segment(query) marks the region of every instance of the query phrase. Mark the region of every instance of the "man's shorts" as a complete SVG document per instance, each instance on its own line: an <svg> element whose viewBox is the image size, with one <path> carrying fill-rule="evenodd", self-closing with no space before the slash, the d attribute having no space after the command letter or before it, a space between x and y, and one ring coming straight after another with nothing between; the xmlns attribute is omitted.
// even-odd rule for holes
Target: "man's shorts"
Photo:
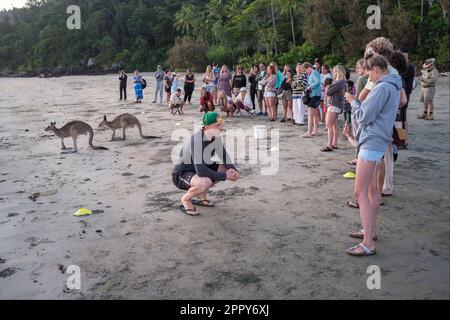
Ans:
<svg viewBox="0 0 450 320"><path fill-rule="evenodd" d="M434 98L435 96L436 88L434 87L429 87L425 88L422 88L420 99L420 102L423 103L433 103Z"/></svg>
<svg viewBox="0 0 450 320"><path fill-rule="evenodd" d="M191 186L190 184L191 180L196 174L196 172L191 172L187 172L177 173L173 173L172 176L172 180L175 186L180 189L183 190L189 190Z"/></svg>
<svg viewBox="0 0 450 320"><path fill-rule="evenodd" d="M320 106L320 96L314 96L313 98L312 96L308 105L308 107L316 109Z"/></svg>
<svg viewBox="0 0 450 320"><path fill-rule="evenodd" d="M191 187L191 182L192 178L196 175L196 172L192 171L188 171L184 172L176 172L172 173L172 180L175 186L180 189L183 190L189 190ZM219 164L217 163L213 163L207 166L212 170L217 172L219 168ZM212 179L211 179L213 183L218 182Z"/></svg>

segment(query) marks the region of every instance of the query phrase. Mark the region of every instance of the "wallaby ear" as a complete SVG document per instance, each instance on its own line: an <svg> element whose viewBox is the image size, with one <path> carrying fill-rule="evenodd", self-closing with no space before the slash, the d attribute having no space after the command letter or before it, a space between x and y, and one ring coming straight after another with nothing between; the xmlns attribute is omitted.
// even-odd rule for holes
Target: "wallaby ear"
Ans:
<svg viewBox="0 0 450 320"><path fill-rule="evenodd" d="M103 120L105 120L106 122L107 118L105 114Z"/></svg>

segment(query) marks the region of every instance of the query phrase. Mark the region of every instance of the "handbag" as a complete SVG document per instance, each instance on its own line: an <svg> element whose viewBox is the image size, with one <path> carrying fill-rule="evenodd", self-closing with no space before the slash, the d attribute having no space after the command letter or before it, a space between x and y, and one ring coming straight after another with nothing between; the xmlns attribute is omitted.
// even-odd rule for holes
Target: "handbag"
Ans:
<svg viewBox="0 0 450 320"><path fill-rule="evenodd" d="M304 95L302 97L302 101L304 105L309 105L309 104L311 100L310 92L309 91L305 91Z"/></svg>

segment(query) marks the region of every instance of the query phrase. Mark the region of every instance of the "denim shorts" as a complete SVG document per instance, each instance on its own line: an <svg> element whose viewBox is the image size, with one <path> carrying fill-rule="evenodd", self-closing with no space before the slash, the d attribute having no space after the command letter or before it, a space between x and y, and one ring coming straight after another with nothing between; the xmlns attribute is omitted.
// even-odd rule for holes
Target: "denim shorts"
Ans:
<svg viewBox="0 0 450 320"><path fill-rule="evenodd" d="M369 161L373 161L377 162L377 164L381 163L381 159L382 159L385 153L385 152L376 151L368 150L360 150L358 154L358 158L364 160Z"/></svg>

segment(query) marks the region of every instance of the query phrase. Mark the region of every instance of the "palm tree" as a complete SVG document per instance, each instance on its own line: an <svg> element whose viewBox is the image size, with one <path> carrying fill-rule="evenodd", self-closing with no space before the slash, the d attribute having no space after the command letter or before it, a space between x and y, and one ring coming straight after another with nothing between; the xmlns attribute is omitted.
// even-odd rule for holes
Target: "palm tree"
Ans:
<svg viewBox="0 0 450 320"><path fill-rule="evenodd" d="M294 12L297 12L300 7L300 1L298 0L282 0L282 8L283 8L281 12L282 14L288 12L290 19L291 28L293 45L295 48L296 44L296 41L294 25ZM298 18L301 15L297 15Z"/></svg>
<svg viewBox="0 0 450 320"><path fill-rule="evenodd" d="M196 20L196 9L194 5L190 4L186 5L183 5L181 9L175 14L175 20L174 27L179 31L186 34L187 36L191 35L188 33L193 29L195 18Z"/></svg>
<svg viewBox="0 0 450 320"><path fill-rule="evenodd" d="M225 10L229 19L236 16L242 13L245 8L247 4L247 0L230 0L225 7Z"/></svg>

